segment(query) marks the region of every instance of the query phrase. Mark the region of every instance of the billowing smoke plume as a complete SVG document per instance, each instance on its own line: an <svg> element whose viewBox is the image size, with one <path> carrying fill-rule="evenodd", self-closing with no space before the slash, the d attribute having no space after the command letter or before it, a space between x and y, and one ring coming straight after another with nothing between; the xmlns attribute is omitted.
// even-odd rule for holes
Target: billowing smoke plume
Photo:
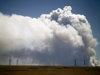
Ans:
<svg viewBox="0 0 100 75"><path fill-rule="evenodd" d="M53 11L49 14L44 14L42 15L38 18L32 18L27 16L23 16L14 14L10 16L9 15L5 15L1 13L0 14L0 56L1 62L5 61L7 63L8 60L4 60L4 58L11 58L12 62L15 63L15 61L20 64L24 64L43 65L76 65L80 66L87 65L98 65L99 62L95 59L95 52L94 48L97 44L97 42L95 38L94 38L92 34L91 27L86 18L84 15L76 14L74 14L70 11L73 9L69 6L66 6L62 9L58 8L58 9ZM19 63L18 61L19 59Z"/></svg>

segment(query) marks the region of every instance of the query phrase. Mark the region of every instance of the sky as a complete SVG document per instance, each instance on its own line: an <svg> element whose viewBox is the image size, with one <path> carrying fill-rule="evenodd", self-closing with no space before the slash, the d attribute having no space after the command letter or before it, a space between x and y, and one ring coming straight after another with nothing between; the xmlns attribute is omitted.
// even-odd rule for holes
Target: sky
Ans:
<svg viewBox="0 0 100 75"><path fill-rule="evenodd" d="M16 14L25 16L36 17L34 18L40 17L41 14L47 14L51 12L51 11L56 9L59 8L64 8L64 6L71 6L72 8L72 12L77 14L81 14L85 15L90 24L92 29L93 35L98 41L100 43L100 31L99 27L100 28L99 22L100 18L99 20L100 16L100 1L98 0L0 0L0 12L3 12L1 13L9 15L14 14ZM99 61L100 59L100 44L98 44L99 45L95 48L96 52L96 57Z"/></svg>

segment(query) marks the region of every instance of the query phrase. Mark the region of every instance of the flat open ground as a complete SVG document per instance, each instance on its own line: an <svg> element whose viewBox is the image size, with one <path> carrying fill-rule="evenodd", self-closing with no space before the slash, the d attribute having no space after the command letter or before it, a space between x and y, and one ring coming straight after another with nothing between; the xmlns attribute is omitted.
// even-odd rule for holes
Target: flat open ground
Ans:
<svg viewBox="0 0 100 75"><path fill-rule="evenodd" d="M63 66L10 66L4 65L6 66L1 65L0 68L0 75L100 75L100 67L77 67Z"/></svg>

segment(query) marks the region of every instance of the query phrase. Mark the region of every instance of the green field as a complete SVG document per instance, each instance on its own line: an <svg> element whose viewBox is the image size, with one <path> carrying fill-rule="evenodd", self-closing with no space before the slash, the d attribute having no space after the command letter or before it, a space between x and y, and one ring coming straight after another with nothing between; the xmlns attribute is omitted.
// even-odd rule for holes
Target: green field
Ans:
<svg viewBox="0 0 100 75"><path fill-rule="evenodd" d="M100 75L100 67L78 67L64 66L16 66L12 65L14 66L10 66L4 65L6 66L1 65L0 68L0 75Z"/></svg>

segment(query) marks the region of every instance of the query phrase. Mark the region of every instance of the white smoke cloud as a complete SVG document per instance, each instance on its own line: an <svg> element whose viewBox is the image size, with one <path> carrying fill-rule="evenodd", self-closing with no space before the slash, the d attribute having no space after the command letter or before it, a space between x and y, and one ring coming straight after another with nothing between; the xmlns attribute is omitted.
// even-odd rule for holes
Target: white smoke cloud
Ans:
<svg viewBox="0 0 100 75"><path fill-rule="evenodd" d="M14 62L16 58L21 59L20 62L25 65L25 61L31 59L30 61L32 61L33 65L37 64L38 65L74 65L75 59L76 61L76 65L82 66L84 65L88 66L89 65L95 65L93 66L99 65L99 63L95 58L95 52L94 48L96 47L97 43L96 39L93 37L91 27L86 18L84 15L76 14L74 14L70 11L73 9L69 6L66 6L62 9L58 8L58 9L53 11L49 14L44 14L42 15L38 18L32 18L27 16L23 16L14 14L10 16L9 15L5 15L1 13L0 14L0 56L5 58L9 57L13 58ZM0 61L2 61L1 57L0 59L1 59Z"/></svg>

